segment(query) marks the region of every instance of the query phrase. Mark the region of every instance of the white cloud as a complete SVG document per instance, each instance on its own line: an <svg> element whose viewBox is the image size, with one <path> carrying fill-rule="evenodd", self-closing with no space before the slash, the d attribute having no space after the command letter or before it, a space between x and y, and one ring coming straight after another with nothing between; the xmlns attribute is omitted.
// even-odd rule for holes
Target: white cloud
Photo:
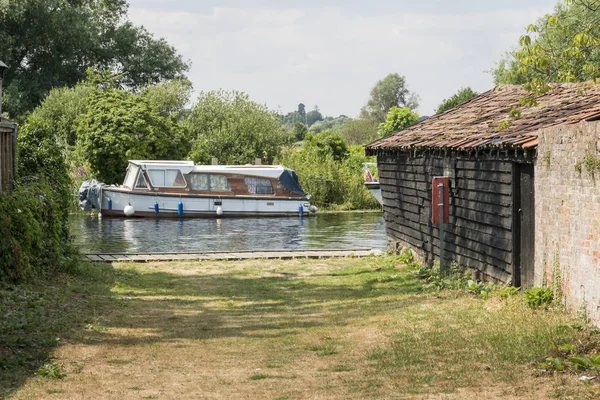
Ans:
<svg viewBox="0 0 600 400"><path fill-rule="evenodd" d="M492 88L492 78L484 70L489 70L504 52L514 45L526 26L549 9L526 8L455 14L405 13L359 15L340 8L213 8L208 12L153 9L149 6L131 6L130 18L135 23L144 25L157 35L167 39L193 63L189 76L197 91L222 88L246 91L255 100L286 112L295 109L300 101L310 108L317 103L327 115L356 115L368 98L369 89L389 72L397 72L406 76L411 90L416 91L422 98L421 114L430 114L440 101L465 85L481 91Z"/></svg>

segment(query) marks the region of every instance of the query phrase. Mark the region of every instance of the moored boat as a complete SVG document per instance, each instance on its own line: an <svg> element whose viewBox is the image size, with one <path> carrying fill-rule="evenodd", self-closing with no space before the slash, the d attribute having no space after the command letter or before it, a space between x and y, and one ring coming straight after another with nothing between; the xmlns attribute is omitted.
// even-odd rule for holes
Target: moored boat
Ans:
<svg viewBox="0 0 600 400"><path fill-rule="evenodd" d="M310 204L310 196L303 191L295 172L280 165L245 165L241 166L223 165L196 165L191 161L146 161L131 160L123 184L110 186L94 181L87 181L82 184L79 193L81 208L85 210L98 209L103 216L154 217L221 217L310 215L318 209Z"/></svg>

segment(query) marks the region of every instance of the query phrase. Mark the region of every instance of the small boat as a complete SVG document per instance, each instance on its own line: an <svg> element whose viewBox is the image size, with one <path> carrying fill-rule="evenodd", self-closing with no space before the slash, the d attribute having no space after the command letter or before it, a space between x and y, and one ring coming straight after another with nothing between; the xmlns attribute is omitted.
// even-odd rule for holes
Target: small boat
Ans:
<svg viewBox="0 0 600 400"><path fill-rule="evenodd" d="M123 185L105 185L94 180L84 182L79 191L80 206L84 210L98 209L103 216L150 217L221 217L310 215L317 212L317 207L310 204L310 196L303 191L295 172L280 165L244 165L240 166L226 165L196 165L191 161L148 161L130 160Z"/></svg>
<svg viewBox="0 0 600 400"><path fill-rule="evenodd" d="M364 182L366 187L369 191L377 200L382 206L383 204L382 195L381 191L380 182L376 180L370 170L369 166L376 166L376 163L363 163L364 177Z"/></svg>

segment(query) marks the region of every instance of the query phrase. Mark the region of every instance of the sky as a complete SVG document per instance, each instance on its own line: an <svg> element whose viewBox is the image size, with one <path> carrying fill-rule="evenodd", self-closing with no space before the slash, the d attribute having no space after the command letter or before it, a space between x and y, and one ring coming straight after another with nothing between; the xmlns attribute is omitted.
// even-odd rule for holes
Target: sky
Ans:
<svg viewBox="0 0 600 400"><path fill-rule="evenodd" d="M489 72L504 53L516 47L525 27L553 9L556 0L393 0L306 0L302 1L274 0L130 0L129 16L132 22L142 26L173 44L191 65L188 75L196 92L223 89L248 92L251 99L283 113L296 110L299 103L303 103L309 111L317 105L324 115L356 117L369 98L369 92L376 82L391 72L406 76L409 90L418 94L421 100L419 115L431 115L440 103L463 87L469 86L480 93L494 87L493 78Z"/></svg>

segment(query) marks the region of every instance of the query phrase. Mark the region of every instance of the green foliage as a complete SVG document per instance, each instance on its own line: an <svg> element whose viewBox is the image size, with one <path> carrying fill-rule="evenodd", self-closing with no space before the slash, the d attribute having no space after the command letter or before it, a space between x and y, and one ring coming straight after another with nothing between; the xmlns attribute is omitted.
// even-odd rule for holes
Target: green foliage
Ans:
<svg viewBox="0 0 600 400"><path fill-rule="evenodd" d="M179 159L184 157L187 152L187 145L185 132L181 126L168 119L160 117L145 98L120 90L109 89L104 91L97 90L88 97L87 112L78 118L76 126L80 155L89 163L91 173L98 179L109 184L122 182L129 159Z"/></svg>
<svg viewBox="0 0 600 400"><path fill-rule="evenodd" d="M323 156L331 155L335 161L340 161L345 159L348 157L349 153L348 147L341 137L342 136L338 133L326 130L319 133L310 132L305 136L306 145L313 147Z"/></svg>
<svg viewBox="0 0 600 400"><path fill-rule="evenodd" d="M64 200L61 191L42 181L44 176L39 176L40 182L20 183L11 197L0 196L0 256L0 282L19 282L34 276L67 269L71 267L69 256L73 254L68 227L68 208L64 208Z"/></svg>
<svg viewBox="0 0 600 400"><path fill-rule="evenodd" d="M193 88L190 81L182 79L171 80L145 86L142 90L142 95L148 102L155 112L164 117L172 116L178 119L184 116L186 106L189 102Z"/></svg>
<svg viewBox="0 0 600 400"><path fill-rule="evenodd" d="M408 107L404 108L392 107L389 111L384 122L379 125L378 133L381 138L406 129L415 124L419 121L419 115Z"/></svg>
<svg viewBox="0 0 600 400"><path fill-rule="evenodd" d="M549 306L552 302L554 297L553 292L551 287L534 287L524 292L525 299L527 304L530 308L538 308L545 307Z"/></svg>
<svg viewBox="0 0 600 400"><path fill-rule="evenodd" d="M272 163L279 153L282 145L286 142L286 136L281 128L276 114L270 111L266 106L251 101L246 93L220 90L201 93L197 102L193 107L189 116L186 120L186 125L191 133L193 144L189 158L198 163L209 163L212 157L217 157L222 164L242 164L251 163L257 158L262 158L264 162L268 164Z"/></svg>
<svg viewBox="0 0 600 400"><path fill-rule="evenodd" d="M353 119L346 121L340 133L345 142L351 145L363 145L372 142L378 138L378 127L376 123L368 119L360 119L352 120Z"/></svg>
<svg viewBox="0 0 600 400"><path fill-rule="evenodd" d="M314 109L306 114L306 125L310 127L311 126L315 123L323 120L323 116L320 111L317 105Z"/></svg>
<svg viewBox="0 0 600 400"><path fill-rule="evenodd" d="M397 73L392 73L387 75L384 79L377 82L370 92L370 98L366 106L361 109L361 119L369 119L379 124L384 122L388 113L392 107L407 108L414 109L418 108L419 99L417 95L408 90L405 77L401 76Z"/></svg>
<svg viewBox="0 0 600 400"><path fill-rule="evenodd" d="M189 67L176 50L163 39L157 39L143 27L134 26L127 18L127 4L125 0L84 0L74 1L52 0L2 0L0 7L0 58L10 67L5 78L6 110L13 116L21 116L38 105L53 88L73 86L84 78L88 67L109 68L117 73L128 72L122 78L122 83L131 88L137 88L166 79L182 77Z"/></svg>
<svg viewBox="0 0 600 400"><path fill-rule="evenodd" d="M479 95L479 93L474 91L469 87L461 88L458 92L447 99L444 99L442 103L438 107L435 114L438 114L454 108Z"/></svg>
<svg viewBox="0 0 600 400"><path fill-rule="evenodd" d="M334 132L340 132L345 127L348 122L352 121L352 119L344 115L341 115L335 118L330 116L325 117L323 120L316 122L310 126L310 130L316 133L326 130Z"/></svg>
<svg viewBox="0 0 600 400"><path fill-rule="evenodd" d="M308 129L306 125L300 122L296 122L294 126L293 132L294 138L298 141L303 141L308 131Z"/></svg>
<svg viewBox="0 0 600 400"><path fill-rule="evenodd" d="M519 287L508 286L503 288L498 291L499 296L503 299L507 299L515 295L520 291Z"/></svg>
<svg viewBox="0 0 600 400"><path fill-rule="evenodd" d="M600 27L597 22L600 15L600 10L594 0L568 0L561 4L557 5L553 14L548 14L527 28L527 32L519 40L519 49L511 54L504 57L494 71L495 81L499 83L527 84L527 88L532 94L531 99L548 89L547 83L558 82L582 82L600 77Z"/></svg>
<svg viewBox="0 0 600 400"><path fill-rule="evenodd" d="M329 132L323 132L319 134L309 133L303 148L284 148L278 161L284 165L296 171L303 189L312 196L312 200L315 204L329 208L360 209L379 209L379 204L364 186L362 163L369 161L364 155L363 147L357 146L347 148L343 141L339 140L339 135Z"/></svg>
<svg viewBox="0 0 600 400"><path fill-rule="evenodd" d="M66 378L67 374L63 372L59 365L56 362L52 361L45 364L38 370L38 374L43 377L53 379L61 379Z"/></svg>

